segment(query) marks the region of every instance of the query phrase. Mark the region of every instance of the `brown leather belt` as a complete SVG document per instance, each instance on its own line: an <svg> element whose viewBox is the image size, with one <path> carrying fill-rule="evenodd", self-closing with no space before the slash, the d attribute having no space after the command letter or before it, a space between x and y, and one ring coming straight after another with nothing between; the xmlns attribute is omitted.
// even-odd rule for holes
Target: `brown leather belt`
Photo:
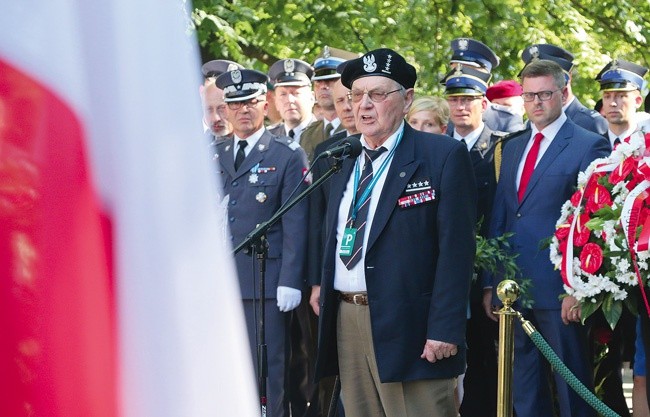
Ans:
<svg viewBox="0 0 650 417"><path fill-rule="evenodd" d="M368 306L368 298L367 293L349 293L339 292L339 298L343 301L352 304L357 305Z"/></svg>

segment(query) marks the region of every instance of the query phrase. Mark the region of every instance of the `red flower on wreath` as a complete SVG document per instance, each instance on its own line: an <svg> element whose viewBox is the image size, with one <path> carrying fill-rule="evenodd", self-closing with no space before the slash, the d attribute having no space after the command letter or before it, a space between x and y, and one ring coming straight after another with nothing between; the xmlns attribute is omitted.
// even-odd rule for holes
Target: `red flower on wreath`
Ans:
<svg viewBox="0 0 650 417"><path fill-rule="evenodd" d="M591 213L593 213L606 206L611 206L612 202L611 195L606 187L597 184L593 187L593 191L589 195L586 205L587 210Z"/></svg>
<svg viewBox="0 0 650 417"><path fill-rule="evenodd" d="M584 213L579 216L574 233L573 238L573 242L574 246L580 247L585 245L588 241L591 234L590 229L585 225L590 219L588 213Z"/></svg>
<svg viewBox="0 0 650 417"><path fill-rule="evenodd" d="M629 174L635 169L637 165L637 161L633 158L626 158L621 164L610 173L609 178L609 182L614 185L626 179Z"/></svg>
<svg viewBox="0 0 650 417"><path fill-rule="evenodd" d="M602 264L603 260L603 253L601 248L598 244L594 243L586 243L582 249L580 256L581 266L582 270L590 274L594 274L599 269Z"/></svg>

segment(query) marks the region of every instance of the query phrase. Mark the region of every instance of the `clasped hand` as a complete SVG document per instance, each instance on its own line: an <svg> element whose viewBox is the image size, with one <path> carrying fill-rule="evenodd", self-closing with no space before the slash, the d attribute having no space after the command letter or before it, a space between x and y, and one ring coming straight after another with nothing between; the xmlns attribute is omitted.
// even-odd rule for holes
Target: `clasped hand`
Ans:
<svg viewBox="0 0 650 417"><path fill-rule="evenodd" d="M425 359L434 364L436 361L456 355L458 351L457 345L428 339L424 347L424 348L420 358Z"/></svg>

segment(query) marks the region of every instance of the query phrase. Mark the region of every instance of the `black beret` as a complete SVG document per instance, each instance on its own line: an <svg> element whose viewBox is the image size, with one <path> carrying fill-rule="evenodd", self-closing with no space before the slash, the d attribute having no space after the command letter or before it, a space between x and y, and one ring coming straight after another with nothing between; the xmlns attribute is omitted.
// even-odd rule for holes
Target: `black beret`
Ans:
<svg viewBox="0 0 650 417"><path fill-rule="evenodd" d="M243 66L235 62L227 60L220 59L218 60L212 60L205 63L202 67L202 73L204 77L215 77L215 78L224 73L236 69L244 69Z"/></svg>
<svg viewBox="0 0 650 417"><path fill-rule="evenodd" d="M454 51L450 62L464 63L485 68L488 72L499 65L499 58L488 46L479 41L468 38L458 38L451 41L451 49Z"/></svg>
<svg viewBox="0 0 650 417"><path fill-rule="evenodd" d="M368 76L382 76L392 79L397 82L405 88L413 88L417 77L415 68L411 65L398 53L388 48L383 48L367 52L362 57L350 60L339 65L337 70L341 75L341 81L344 86L351 89L353 83L356 79Z"/></svg>
<svg viewBox="0 0 650 417"><path fill-rule="evenodd" d="M274 87L285 86L307 86L311 85L311 79L313 75L313 68L307 62L297 59L283 59L274 63L270 68L268 74Z"/></svg>
<svg viewBox="0 0 650 417"><path fill-rule="evenodd" d="M216 78L215 82L218 88L222 89L224 93L224 102L245 101L254 98L267 92L266 84L268 80L267 75L259 71L246 69L238 69L224 73Z"/></svg>

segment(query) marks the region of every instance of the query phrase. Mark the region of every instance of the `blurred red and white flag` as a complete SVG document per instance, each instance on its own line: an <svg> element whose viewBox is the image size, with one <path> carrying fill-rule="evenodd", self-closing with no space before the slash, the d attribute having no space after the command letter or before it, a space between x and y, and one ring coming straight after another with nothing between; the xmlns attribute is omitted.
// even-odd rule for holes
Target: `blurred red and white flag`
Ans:
<svg viewBox="0 0 650 417"><path fill-rule="evenodd" d="M89 1L85 0L5 1L0 14L0 398L0 416L122 417L259 416L252 365L233 262L217 208L217 177L201 131L201 116L197 88L200 82L198 56L183 1L127 0Z"/></svg>

